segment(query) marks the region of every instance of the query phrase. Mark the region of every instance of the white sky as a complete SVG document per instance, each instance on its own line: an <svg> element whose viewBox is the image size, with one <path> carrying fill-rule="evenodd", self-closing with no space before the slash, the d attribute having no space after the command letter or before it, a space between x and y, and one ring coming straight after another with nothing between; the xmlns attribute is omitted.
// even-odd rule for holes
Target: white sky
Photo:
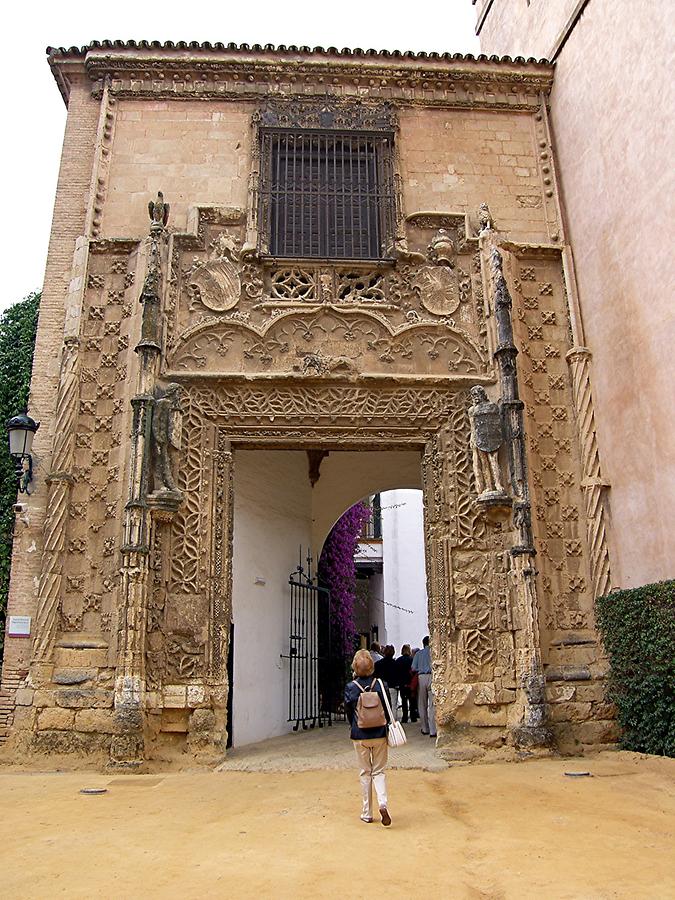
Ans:
<svg viewBox="0 0 675 900"><path fill-rule="evenodd" d="M1 244L4 256L0 311L42 285L66 111L43 52L47 46L81 46L95 39L172 40L349 47L448 52L479 53L478 41L474 34L475 9L470 0L427 0L418 4L394 0L339 0L335 4L294 0L254 0L189 3L149 3L142 0L119 0L105 5L88 0L68 0L60 3L27 0L5 5L1 89L2 110L6 128L0 147L3 208L0 227Z"/></svg>

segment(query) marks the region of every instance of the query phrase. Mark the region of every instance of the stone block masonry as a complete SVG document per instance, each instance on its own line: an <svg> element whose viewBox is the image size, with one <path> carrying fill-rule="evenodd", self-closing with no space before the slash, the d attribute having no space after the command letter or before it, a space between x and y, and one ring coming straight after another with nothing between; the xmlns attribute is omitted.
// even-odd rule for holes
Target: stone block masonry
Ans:
<svg viewBox="0 0 675 900"><path fill-rule="evenodd" d="M235 499L249 450L256 448L249 478L269 501L267 453L284 450L293 455L292 506L278 498L263 521L295 546L327 514L382 488L385 455L403 484L423 486L427 584L437 717L444 753L463 759L542 746L552 732L576 734L584 746L611 737L611 710L581 688L599 688L602 675L591 611L593 582L574 403L565 356L571 345L565 246L544 104L553 76L547 64L300 51L110 47L52 52L49 60L70 107L36 351L31 410L44 424L36 439L36 486L18 523L9 611L34 617L33 642L8 639L0 724L11 728L14 753L110 753L115 766L134 768L171 746L200 759L222 758L228 736L230 626L235 625L235 673L256 651L262 593L251 594L249 578L264 544L241 516L235 542ZM289 204L320 191L344 230L364 226L361 190L378 209L367 225L377 237L377 258L318 257L309 224L305 259L270 257L272 220ZM502 471L504 492L486 499L474 475L478 449L469 410L469 387L478 385L489 408L509 407L508 426L492 423L488 450L494 472ZM323 487L315 489L306 472L306 450L381 454L379 470L330 482L331 462L325 462ZM280 537L263 621L278 623L266 651L281 687L285 579ZM323 154L378 162L367 176L342 175L344 186L313 162ZM271 151L279 133L306 148L287 163L311 168L293 181ZM240 734L261 737L272 713L240 727ZM276 708L277 731L287 726L285 709ZM565 643L579 631L585 646Z"/></svg>

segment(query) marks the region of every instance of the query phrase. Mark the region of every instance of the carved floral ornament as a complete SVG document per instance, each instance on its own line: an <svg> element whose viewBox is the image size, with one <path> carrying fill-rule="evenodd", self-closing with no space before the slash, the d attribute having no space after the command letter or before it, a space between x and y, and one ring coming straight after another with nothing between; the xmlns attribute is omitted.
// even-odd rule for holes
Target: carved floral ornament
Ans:
<svg viewBox="0 0 675 900"><path fill-rule="evenodd" d="M384 317L364 312L348 313L331 306L306 312L293 311L283 312L261 328L233 318L223 321L217 318L206 319L184 334L168 361L169 368L177 372L207 371L211 374L239 373L272 370L281 373L308 372L303 360L309 355L322 357L331 370L339 369L350 374L373 374L390 375L392 371L414 375L466 376L484 374L486 364L479 349L467 334L442 322L426 322L393 329Z"/></svg>
<svg viewBox="0 0 675 900"><path fill-rule="evenodd" d="M468 225L465 214L435 212L414 214L408 218L412 247L394 264L270 261L256 259L245 240L243 210L198 207L189 214L190 232L172 236L171 265L167 302L168 323L165 373L214 375L268 373L309 376L345 376L351 380L361 373L384 377L393 375L463 377L484 375L488 371L480 286L475 280L475 237L467 238Z"/></svg>

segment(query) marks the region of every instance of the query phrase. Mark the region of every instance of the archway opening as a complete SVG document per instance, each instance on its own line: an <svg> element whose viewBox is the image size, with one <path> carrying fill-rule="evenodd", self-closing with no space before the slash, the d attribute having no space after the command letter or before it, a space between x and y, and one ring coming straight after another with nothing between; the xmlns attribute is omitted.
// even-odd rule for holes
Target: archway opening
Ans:
<svg viewBox="0 0 675 900"><path fill-rule="evenodd" d="M377 543L371 534L376 520L370 515L355 548L355 627L349 649L333 646L331 653L342 653L339 693L334 682L330 721L315 724L339 725L340 737L350 751L341 699L349 661L355 648L376 638L395 645L397 657L404 642L418 647L427 631L427 610L420 450L323 450L319 473L305 448L277 450L234 449L233 631L230 735L235 753L293 732L291 667L299 646L293 647L292 637L299 629L292 619L290 576L302 566L304 576L315 576L318 559L331 528L344 512L363 500L372 505L379 496L380 560L373 557ZM313 557L311 574L306 556Z"/></svg>

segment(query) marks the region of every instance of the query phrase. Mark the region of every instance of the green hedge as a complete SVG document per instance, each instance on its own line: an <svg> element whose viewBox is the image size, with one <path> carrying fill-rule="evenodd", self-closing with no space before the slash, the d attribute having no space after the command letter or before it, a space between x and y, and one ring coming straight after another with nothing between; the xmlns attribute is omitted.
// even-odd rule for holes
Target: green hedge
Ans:
<svg viewBox="0 0 675 900"><path fill-rule="evenodd" d="M619 722L623 729L622 747L630 750L675 757L675 581L667 581L632 589L615 591L595 601L598 625L610 662L608 696L617 705Z"/></svg>
<svg viewBox="0 0 675 900"><path fill-rule="evenodd" d="M0 548L0 662L2 658L15 515L13 509L17 494L17 480L14 473L14 466L8 453L6 425L7 420L27 407L40 298L40 293L32 293L0 315L0 445Z"/></svg>

